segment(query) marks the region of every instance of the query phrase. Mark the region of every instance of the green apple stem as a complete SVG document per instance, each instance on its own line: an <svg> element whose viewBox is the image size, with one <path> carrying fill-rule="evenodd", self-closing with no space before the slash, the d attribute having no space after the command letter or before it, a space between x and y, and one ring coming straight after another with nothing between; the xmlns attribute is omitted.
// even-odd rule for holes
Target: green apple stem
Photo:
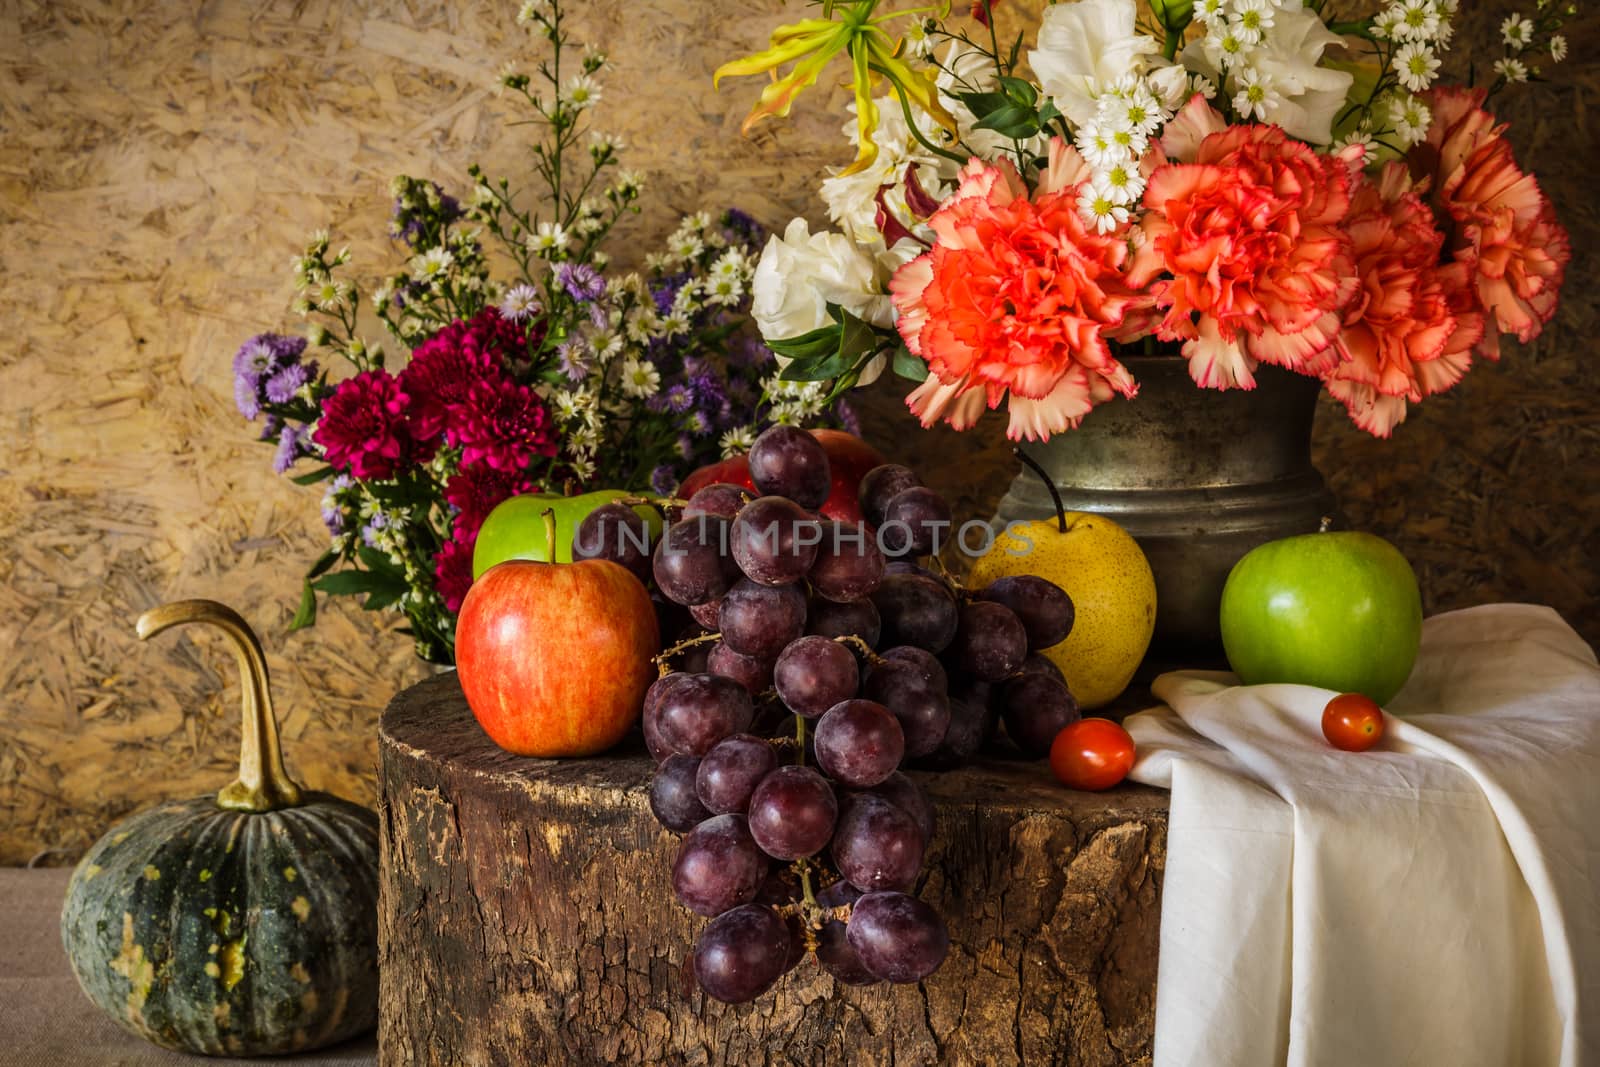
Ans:
<svg viewBox="0 0 1600 1067"><path fill-rule="evenodd" d="M1055 510L1058 523L1058 531L1063 534L1069 531L1065 517L1065 510L1057 488L1053 481L1040 465L1031 457L1019 447L1013 449L1013 453L1044 482L1052 500Z"/></svg>
<svg viewBox="0 0 1600 1067"><path fill-rule="evenodd" d="M851 646L858 652L873 666L881 666L887 661L876 653L869 644L856 634L846 634L832 638L835 642Z"/></svg>
<svg viewBox="0 0 1600 1067"><path fill-rule="evenodd" d="M547 508L540 512L547 541L546 547L549 563L557 563L557 551L556 547L557 535L557 522L554 508Z"/></svg>

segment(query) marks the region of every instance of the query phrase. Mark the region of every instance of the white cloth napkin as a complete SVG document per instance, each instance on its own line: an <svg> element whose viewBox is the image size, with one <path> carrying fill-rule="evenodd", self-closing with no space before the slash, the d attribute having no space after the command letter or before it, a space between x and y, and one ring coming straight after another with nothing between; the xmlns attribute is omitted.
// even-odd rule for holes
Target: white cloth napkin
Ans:
<svg viewBox="0 0 1600 1067"><path fill-rule="evenodd" d="M1344 753L1326 744L1319 723L1331 691L1296 685L1239 686L1230 673L1176 672L1157 679L1153 693L1166 704L1125 720L1141 752L1131 777L1172 791L1161 922L1154 1061L1157 1066L1249 1067L1274 1064L1376 1067L1399 1065L1600 1065L1600 671L1593 651L1551 609L1509 603L1457 611L1425 620L1416 670L1389 708L1385 739L1366 753Z"/></svg>

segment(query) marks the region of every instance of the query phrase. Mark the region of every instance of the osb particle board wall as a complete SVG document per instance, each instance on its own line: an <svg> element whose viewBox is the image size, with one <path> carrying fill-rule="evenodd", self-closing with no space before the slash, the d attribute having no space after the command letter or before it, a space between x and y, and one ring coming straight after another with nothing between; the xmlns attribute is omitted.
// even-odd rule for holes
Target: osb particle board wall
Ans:
<svg viewBox="0 0 1600 1067"><path fill-rule="evenodd" d="M468 161L515 175L523 158L490 86L500 65L538 49L513 22L514 4L288 1L0 3L0 278L4 279L0 403L0 863L70 860L115 816L161 797L213 790L227 779L237 745L237 685L226 649L200 632L137 645L130 622L141 609L181 596L215 596L238 606L263 634L292 766L307 784L370 800L376 714L389 695L421 674L393 623L330 603L315 630L286 636L302 569L322 544L314 495L278 480L232 408L228 358L243 336L292 325L286 265L310 229L326 225L373 274L395 262L384 233L388 178L403 171L459 188ZM1574 280L1562 318L1536 347L1474 374L1456 396L1429 405L1387 446L1350 432L1331 407L1319 421L1319 456L1356 521L1396 538L1420 566L1433 609L1514 596L1551 602L1596 640L1596 377L1587 329L1595 322L1596 207L1584 193L1595 144L1585 109L1597 85L1596 71L1569 65L1541 93L1503 109L1526 123L1517 132L1574 233ZM736 132L756 86L710 87L710 72L724 57L758 47L779 16L803 13L804 3L597 0L577 6L576 29L612 54L600 122L629 141L628 163L649 176L648 208L618 244L659 239L682 211L736 203L771 225L817 209L809 191L821 168L848 155L819 99L751 141ZM996 426L963 436L916 434L889 387L869 399L869 431L896 458L963 457L935 474L965 512L988 513L1011 468ZM1492 31L1502 4L1491 3L1471 21ZM1593 37L1574 33L1574 56L1592 54Z"/></svg>

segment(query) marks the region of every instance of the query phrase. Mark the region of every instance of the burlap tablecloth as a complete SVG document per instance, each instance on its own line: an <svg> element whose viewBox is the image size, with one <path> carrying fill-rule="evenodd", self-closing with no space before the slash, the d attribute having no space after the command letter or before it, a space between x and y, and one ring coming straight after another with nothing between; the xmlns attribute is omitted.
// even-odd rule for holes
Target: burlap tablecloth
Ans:
<svg viewBox="0 0 1600 1067"><path fill-rule="evenodd" d="M71 872L67 869L25 870L0 867L0 1014L0 1064L30 1067L162 1067L244 1063L293 1065L297 1067L365 1067L376 1063L376 1041L370 1036L307 1055L244 1060L189 1056L160 1049L122 1030L83 996L64 956L59 933L60 907Z"/></svg>

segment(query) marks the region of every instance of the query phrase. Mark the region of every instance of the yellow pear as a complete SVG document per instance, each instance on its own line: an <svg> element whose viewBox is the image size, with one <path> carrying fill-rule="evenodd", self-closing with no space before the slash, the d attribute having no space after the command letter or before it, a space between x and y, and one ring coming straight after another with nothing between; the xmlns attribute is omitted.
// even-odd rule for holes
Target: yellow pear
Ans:
<svg viewBox="0 0 1600 1067"><path fill-rule="evenodd" d="M992 547L974 563L966 584L974 591L1003 576L1033 574L1055 583L1072 598L1076 618L1067 639L1040 651L1059 667L1081 708L1092 709L1110 703L1127 688L1151 641L1156 614L1156 589L1150 565L1134 538L1105 516L1081 512L1062 512L1048 519L1014 523L998 534Z"/></svg>

